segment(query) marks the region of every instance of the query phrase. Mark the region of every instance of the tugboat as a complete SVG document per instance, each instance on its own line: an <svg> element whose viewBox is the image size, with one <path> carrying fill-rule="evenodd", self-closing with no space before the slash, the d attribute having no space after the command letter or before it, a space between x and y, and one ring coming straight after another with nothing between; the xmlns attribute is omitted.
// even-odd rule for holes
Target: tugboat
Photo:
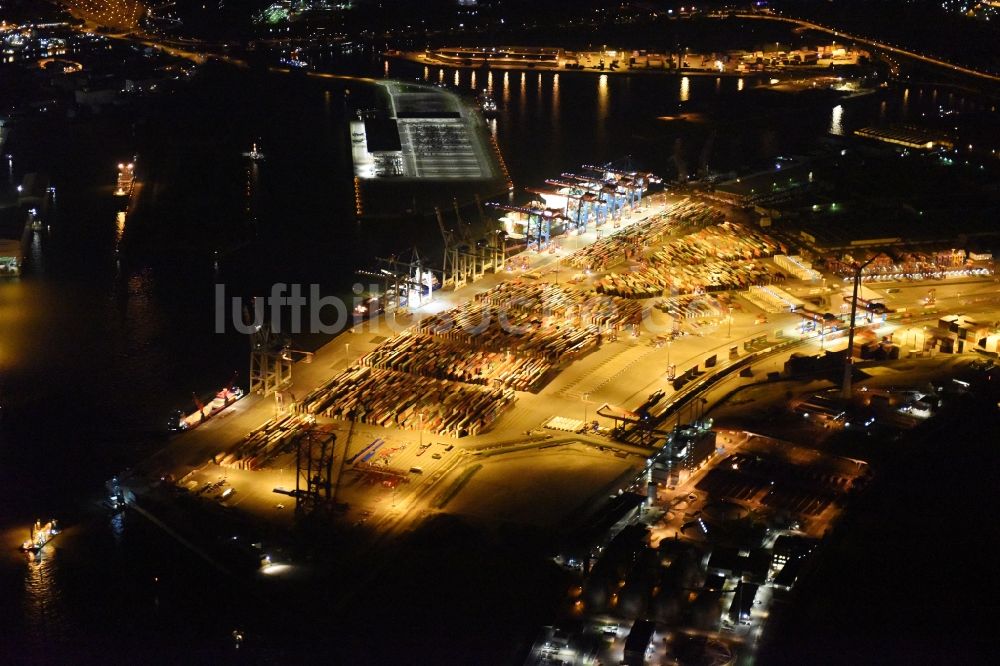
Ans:
<svg viewBox="0 0 1000 666"><path fill-rule="evenodd" d="M487 118L495 117L499 113L499 109L490 89L484 89L480 95L479 98L480 105L483 116Z"/></svg>

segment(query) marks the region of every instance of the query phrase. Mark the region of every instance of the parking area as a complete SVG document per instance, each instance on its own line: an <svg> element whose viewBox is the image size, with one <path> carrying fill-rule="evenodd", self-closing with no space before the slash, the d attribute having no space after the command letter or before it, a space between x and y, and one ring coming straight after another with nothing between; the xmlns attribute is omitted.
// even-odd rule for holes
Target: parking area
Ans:
<svg viewBox="0 0 1000 666"><path fill-rule="evenodd" d="M412 118L399 120L399 132L404 158L409 167L406 172L411 177L438 179L478 179L490 177L490 170L481 153L476 151L471 133L464 120L457 118Z"/></svg>

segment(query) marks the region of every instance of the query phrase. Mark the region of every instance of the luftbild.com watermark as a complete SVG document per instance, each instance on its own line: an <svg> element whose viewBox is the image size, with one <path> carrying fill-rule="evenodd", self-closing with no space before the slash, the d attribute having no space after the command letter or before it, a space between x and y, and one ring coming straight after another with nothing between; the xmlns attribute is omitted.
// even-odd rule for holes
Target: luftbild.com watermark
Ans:
<svg viewBox="0 0 1000 666"><path fill-rule="evenodd" d="M266 326L273 334L336 334L348 328L366 327L398 333L410 328L415 321L409 317L383 316L378 297L378 285L353 285L353 296L347 299L336 295L322 295L319 284L274 283L266 296L247 297L227 295L226 284L215 284L215 332L221 334L233 331L250 336ZM676 317L666 315L658 316L652 307L643 308L641 316L619 317L619 299L591 293L578 305L552 307L550 303L537 297L515 298L498 305L480 301L471 309L454 308L437 312L429 332L438 335L456 331L471 335L483 334L494 325L505 333L516 336L527 333L535 323L553 318L557 325L584 328L594 325L603 330L626 330L657 335L669 334L675 330Z"/></svg>

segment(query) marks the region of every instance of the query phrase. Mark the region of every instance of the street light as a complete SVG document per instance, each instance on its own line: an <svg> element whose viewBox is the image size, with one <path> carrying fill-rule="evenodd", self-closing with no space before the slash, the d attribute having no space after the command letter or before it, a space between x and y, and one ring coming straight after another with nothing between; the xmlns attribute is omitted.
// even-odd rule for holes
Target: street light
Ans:
<svg viewBox="0 0 1000 666"><path fill-rule="evenodd" d="M345 358L347 366L349 367L350 363L349 350L350 343L348 342L349 343L345 343Z"/></svg>
<svg viewBox="0 0 1000 666"><path fill-rule="evenodd" d="M589 393L584 393L582 396L582 400L584 404L584 427L586 430L587 421L588 417Z"/></svg>
<svg viewBox="0 0 1000 666"><path fill-rule="evenodd" d="M422 440L423 438L423 433L424 413L419 411L418 415L419 419L419 444L422 449L423 442Z"/></svg>

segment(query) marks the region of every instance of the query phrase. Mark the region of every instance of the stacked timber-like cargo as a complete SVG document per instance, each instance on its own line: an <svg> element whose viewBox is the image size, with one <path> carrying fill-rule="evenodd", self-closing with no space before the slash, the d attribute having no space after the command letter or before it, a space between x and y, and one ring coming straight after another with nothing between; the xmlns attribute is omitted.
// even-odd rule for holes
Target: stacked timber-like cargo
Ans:
<svg viewBox="0 0 1000 666"><path fill-rule="evenodd" d="M506 388L487 389L456 382L363 366L355 366L345 371L312 392L296 407L299 411L313 415L355 420L373 425L411 429L423 428L438 434L457 437L477 434L485 430L515 399L514 391Z"/></svg>
<svg viewBox="0 0 1000 666"><path fill-rule="evenodd" d="M489 386L502 386L521 391L533 391L553 365L539 356L481 349L471 350L445 341L439 336L406 333L388 341L361 358L360 364L371 367L399 371L429 377Z"/></svg>

